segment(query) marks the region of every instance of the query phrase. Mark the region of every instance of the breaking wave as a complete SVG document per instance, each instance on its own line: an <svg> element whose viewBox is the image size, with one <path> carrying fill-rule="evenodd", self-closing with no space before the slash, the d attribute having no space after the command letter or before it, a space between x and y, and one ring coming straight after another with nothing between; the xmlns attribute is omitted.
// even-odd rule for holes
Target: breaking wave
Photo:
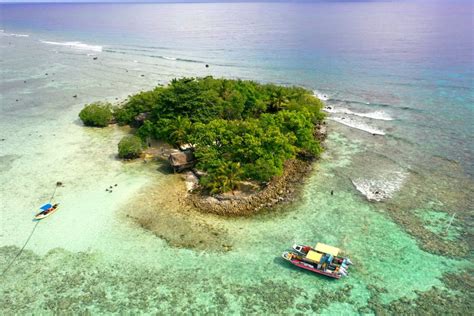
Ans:
<svg viewBox="0 0 474 316"><path fill-rule="evenodd" d="M178 59L174 57L162 56L161 56L163 59L170 60L174 61Z"/></svg>
<svg viewBox="0 0 474 316"><path fill-rule="evenodd" d="M370 201L376 201L378 202L392 198L396 192L398 192L401 188L406 179L408 174L405 172L398 171L388 176L384 179L351 179L352 183L357 190L362 194Z"/></svg>
<svg viewBox="0 0 474 316"><path fill-rule="evenodd" d="M355 112L349 109L343 108L337 108L329 106L328 106L324 108L325 112L336 114L343 114L354 115L356 116L369 118L379 120L385 120L389 121L394 119L393 118L385 112L380 110L381 111L367 112L368 113Z"/></svg>
<svg viewBox="0 0 474 316"><path fill-rule="evenodd" d="M417 109L410 107L384 103L377 103L365 101L361 101L348 99L341 99L321 92L317 90L313 90L313 95L319 99L323 101L330 101L329 104L344 105L350 107L354 106L361 105L365 108L368 106L372 107L387 108L393 108L414 111L418 111ZM381 110L376 110L378 111L364 113L362 112L355 112L347 108L341 108L335 109L334 106L330 106L324 109L330 113L337 113L353 115L374 119L381 120L394 120L391 116L385 112Z"/></svg>
<svg viewBox="0 0 474 316"><path fill-rule="evenodd" d="M148 55L148 57L164 59L164 60L175 61L179 61L193 63L205 63L203 62L198 60L188 59L173 57L158 55Z"/></svg>
<svg viewBox="0 0 474 316"><path fill-rule="evenodd" d="M4 30L0 30L0 35L4 36L13 37L29 37L29 35L27 34L9 33L5 33L5 31Z"/></svg>
<svg viewBox="0 0 474 316"><path fill-rule="evenodd" d="M46 44L51 45L62 46L71 48L76 49L90 51L98 52L102 52L103 48L102 46L98 45L91 45L76 41L60 42L48 41L40 40L40 42Z"/></svg>
<svg viewBox="0 0 474 316"><path fill-rule="evenodd" d="M404 110L416 112L421 112L421 110L414 107L400 105L384 103L368 102L354 100L344 99L331 98L330 101L337 104L347 104L348 106L355 105L361 105L365 106L370 105L371 107L388 108L393 108L399 110L399 109Z"/></svg>
<svg viewBox="0 0 474 316"><path fill-rule="evenodd" d="M351 100L347 99L331 99L331 101L347 104L355 104L368 105L382 107L397 107L395 106L390 104L384 103L376 103L364 101Z"/></svg>
<svg viewBox="0 0 474 316"><path fill-rule="evenodd" d="M175 57L160 55L153 54L149 53L150 54L135 53L131 53L127 51L118 50L116 49L112 49L108 48L103 50L106 52L120 54L124 55L145 56L143 57L156 58L171 61L177 61L193 63L204 63L203 61L192 59L190 59Z"/></svg>
<svg viewBox="0 0 474 316"><path fill-rule="evenodd" d="M325 101L329 100L329 96L326 94L320 92L316 90L313 91L314 96L315 96L319 99L323 101Z"/></svg>
<svg viewBox="0 0 474 316"><path fill-rule="evenodd" d="M385 135L384 131L375 127L373 127L363 122L357 121L351 118L345 117L329 117L328 119L332 120L352 128L358 129L375 135Z"/></svg>
<svg viewBox="0 0 474 316"><path fill-rule="evenodd" d="M121 51L138 52L155 52L158 50L165 50L170 49L166 47L154 46L141 46L137 45L139 46L122 47L124 46L115 46L116 48L117 49Z"/></svg>

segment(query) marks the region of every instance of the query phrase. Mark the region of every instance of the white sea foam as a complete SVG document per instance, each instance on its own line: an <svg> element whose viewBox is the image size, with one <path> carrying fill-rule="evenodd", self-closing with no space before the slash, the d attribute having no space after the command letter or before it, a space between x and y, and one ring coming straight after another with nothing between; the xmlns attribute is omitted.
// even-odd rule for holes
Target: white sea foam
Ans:
<svg viewBox="0 0 474 316"><path fill-rule="evenodd" d="M407 177L408 173L399 171L391 174L387 176L383 179L351 179L352 182L355 188L362 194L370 201L381 201L386 200L392 198L394 194L400 190Z"/></svg>
<svg viewBox="0 0 474 316"><path fill-rule="evenodd" d="M314 95L315 96L319 99L323 101L325 101L329 100L329 96L326 94L324 94L316 90L313 91Z"/></svg>
<svg viewBox="0 0 474 316"><path fill-rule="evenodd" d="M337 108L332 106L328 106L323 109L328 113L341 114L355 115L356 116L369 118L379 120L393 120L393 118L385 112L380 110L378 111L363 113L359 112L355 112L349 109L343 108Z"/></svg>
<svg viewBox="0 0 474 316"><path fill-rule="evenodd" d="M375 127L373 127L363 122L355 120L351 118L345 117L330 117L327 119L330 119L337 122L347 126L367 132L372 134L381 135L385 135L385 132Z"/></svg>
<svg viewBox="0 0 474 316"><path fill-rule="evenodd" d="M44 43L45 44L52 45L63 46L75 49L84 50L89 51L102 52L103 47L99 45L91 45L76 41L66 42L61 42L47 41L41 40L40 42Z"/></svg>
<svg viewBox="0 0 474 316"><path fill-rule="evenodd" d="M174 61L178 59L177 58L165 56L162 56L163 59L170 60Z"/></svg>
<svg viewBox="0 0 474 316"><path fill-rule="evenodd" d="M27 34L9 33L6 33L4 30L0 30L0 35L4 36L13 37L29 37L29 35Z"/></svg>

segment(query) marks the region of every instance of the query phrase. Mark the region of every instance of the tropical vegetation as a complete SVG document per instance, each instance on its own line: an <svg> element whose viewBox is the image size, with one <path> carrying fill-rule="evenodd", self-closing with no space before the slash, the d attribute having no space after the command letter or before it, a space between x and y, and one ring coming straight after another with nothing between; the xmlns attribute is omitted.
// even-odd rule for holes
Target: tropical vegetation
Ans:
<svg viewBox="0 0 474 316"><path fill-rule="evenodd" d="M110 103L94 102L96 103L89 104L84 107L79 114L79 116L83 123L87 126L100 127L104 127L108 125L111 121L113 117L112 111L112 107Z"/></svg>
<svg viewBox="0 0 474 316"><path fill-rule="evenodd" d="M315 126L323 120L322 104L310 91L300 87L289 87L272 84L260 84L252 81L221 79L206 77L175 79L167 86L134 95L122 106L115 110L115 119L120 124L137 125L136 117L143 112L148 114L136 134L143 139L153 138L163 140L179 148L185 145L193 146L198 168L206 174L199 180L202 188L212 193L224 192L235 189L242 180L251 180L267 182L273 177L282 174L285 161L296 158L315 158L321 153L321 146L314 136Z"/></svg>
<svg viewBox="0 0 474 316"><path fill-rule="evenodd" d="M118 156L121 158L127 159L131 159L139 157L142 152L143 148L142 144L142 140L138 137L134 135L127 135L122 138L118 145Z"/></svg>

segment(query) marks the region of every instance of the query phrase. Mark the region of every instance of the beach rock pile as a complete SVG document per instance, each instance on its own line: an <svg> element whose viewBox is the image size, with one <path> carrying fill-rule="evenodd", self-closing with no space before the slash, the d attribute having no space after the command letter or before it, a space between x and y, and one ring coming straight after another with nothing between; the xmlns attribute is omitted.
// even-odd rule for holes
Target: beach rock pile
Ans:
<svg viewBox="0 0 474 316"><path fill-rule="evenodd" d="M197 188L199 180L197 176L191 171L189 171L182 175L184 176L185 182L187 192L191 192L195 189Z"/></svg>
<svg viewBox="0 0 474 316"><path fill-rule="evenodd" d="M318 125L314 133L315 138L319 140L322 143L325 139L327 136L327 127L326 122L321 123L323 124Z"/></svg>
<svg viewBox="0 0 474 316"><path fill-rule="evenodd" d="M222 215L232 216L251 215L263 209L269 209L274 207L281 202L288 202L293 200L303 180L312 168L312 162L297 159L286 161L283 175L275 178L264 188L251 194L245 194L208 196L200 192L189 194L187 198L189 203L200 211Z"/></svg>

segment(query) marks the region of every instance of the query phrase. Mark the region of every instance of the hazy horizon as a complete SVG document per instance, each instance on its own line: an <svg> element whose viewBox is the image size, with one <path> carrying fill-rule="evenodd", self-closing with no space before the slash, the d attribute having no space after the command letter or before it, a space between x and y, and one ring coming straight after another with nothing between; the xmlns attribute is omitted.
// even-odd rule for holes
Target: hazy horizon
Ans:
<svg viewBox="0 0 474 316"><path fill-rule="evenodd" d="M122 0L61 0L57 1L53 0L48 1L38 0L8 0L6 1L0 0L0 3L58 3L185 3L189 2L196 3L205 2L225 3L254 2L272 2L305 3L328 2L393 2L397 1L402 2L409 1L411 0L142 0L138 1ZM439 0L434 0L431 2L438 1ZM463 1L465 0L458 0Z"/></svg>
<svg viewBox="0 0 474 316"><path fill-rule="evenodd" d="M248 2L301 2L305 3L320 2L331 2L329 1L338 2L381 2L394 1L392 0L142 0L138 1L122 0L63 0L57 1L53 0L49 1L37 0L10 0L6 1L0 0L0 3L174 3L193 2L197 3L202 2L220 2L224 3L229 2L229 3Z"/></svg>
<svg viewBox="0 0 474 316"><path fill-rule="evenodd" d="M142 0L138 1L122 0L62 0L58 1L28 0L6 1L0 0L0 3L12 4L19 3L31 4L32 3L96 3L154 3L185 3L190 2L194 3L205 2L220 2L224 3L229 2L229 3L244 2L308 2L308 3L312 2L333 1L331 0L273 0L161 0ZM351 1L355 2L360 1L371 1L369 0L347 0L347 2ZM336 0L334 1L340 1Z"/></svg>

